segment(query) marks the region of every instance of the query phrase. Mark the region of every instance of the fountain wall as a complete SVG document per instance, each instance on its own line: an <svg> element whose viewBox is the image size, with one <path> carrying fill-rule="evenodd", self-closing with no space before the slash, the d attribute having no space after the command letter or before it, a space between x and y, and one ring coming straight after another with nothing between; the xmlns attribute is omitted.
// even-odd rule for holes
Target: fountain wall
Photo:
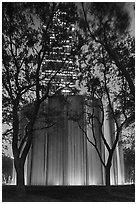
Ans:
<svg viewBox="0 0 137 204"><path fill-rule="evenodd" d="M94 143L91 127L85 124L86 117L84 113L87 109L84 104L84 98L81 96L68 96L64 99L61 95L60 97L54 97L50 98L48 104L42 106L41 111L46 114L41 117L37 121L34 128L33 141L29 154L26 161L25 168L25 181L27 185L105 185L105 175L104 168L100 161L96 151L94 147L88 142L85 136L85 132L89 139ZM117 146L113 159L112 163L111 172L111 184L123 184L124 180L123 169L123 165L122 148L119 146ZM105 117L103 129L106 138L110 145L114 139L114 133L115 127L113 122L110 117ZM107 159L108 153L102 142L98 123L96 119L94 122L94 130L100 153L105 162ZM47 113L50 109L48 116L50 115L51 122L53 119L53 126L47 128ZM98 118L101 117L100 113L98 108L95 108L95 113Z"/></svg>

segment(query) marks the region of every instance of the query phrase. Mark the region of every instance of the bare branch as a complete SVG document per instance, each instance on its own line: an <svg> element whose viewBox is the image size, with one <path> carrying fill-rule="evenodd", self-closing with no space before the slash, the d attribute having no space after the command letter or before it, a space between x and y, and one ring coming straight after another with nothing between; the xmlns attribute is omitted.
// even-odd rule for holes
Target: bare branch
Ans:
<svg viewBox="0 0 137 204"><path fill-rule="evenodd" d="M3 137L6 136L10 135L13 131L13 128L9 129L8 129L4 132L2 134Z"/></svg>
<svg viewBox="0 0 137 204"><path fill-rule="evenodd" d="M87 140L96 150L101 162L105 168L105 164L98 149L96 144L93 143L89 138L86 131L81 127L79 123L78 124L79 128L81 129L84 134L83 137L85 134L85 136Z"/></svg>
<svg viewBox="0 0 137 204"><path fill-rule="evenodd" d="M38 128L35 129L34 127L33 131L41 130L46 129L53 127L56 123L54 123L52 124L44 127Z"/></svg>
<svg viewBox="0 0 137 204"><path fill-rule="evenodd" d="M100 132L102 140L103 140L104 144L106 147L108 151L109 152L110 152L110 148L108 143L107 142L107 141L104 136L104 134L102 130L103 125L104 121L104 114L102 115L102 119L101 123L98 117L94 115L93 118L94 118L98 121L99 125ZM104 112L104 111L103 110L103 112Z"/></svg>

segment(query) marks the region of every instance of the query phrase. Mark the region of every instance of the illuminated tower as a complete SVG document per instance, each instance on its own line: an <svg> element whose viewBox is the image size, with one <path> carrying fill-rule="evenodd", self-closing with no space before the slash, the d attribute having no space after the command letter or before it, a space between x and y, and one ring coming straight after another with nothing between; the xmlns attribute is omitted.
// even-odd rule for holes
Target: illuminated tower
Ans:
<svg viewBox="0 0 137 204"><path fill-rule="evenodd" d="M76 73L76 69L75 58L73 53L75 49L76 42L75 33L74 23L75 19L75 12L73 9L71 4L67 4L68 9L67 7L66 9L66 5L62 4L61 5L54 13L53 19L51 24L49 28L49 31L47 35L45 41L48 37L47 44L47 50L44 57L41 75L41 78L45 76L45 81L42 85L42 88L43 94L49 81L53 76L54 78L53 80L52 78L51 92L53 91L54 92L60 88L60 89L64 87L66 91L75 87ZM43 31L45 29L44 25L43 27ZM73 18L70 16L71 14Z"/></svg>

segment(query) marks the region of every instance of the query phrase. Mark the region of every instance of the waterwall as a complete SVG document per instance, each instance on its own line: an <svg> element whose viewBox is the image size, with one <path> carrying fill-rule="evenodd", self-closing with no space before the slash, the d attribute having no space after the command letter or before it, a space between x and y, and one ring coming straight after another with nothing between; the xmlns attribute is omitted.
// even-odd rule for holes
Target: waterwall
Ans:
<svg viewBox="0 0 137 204"><path fill-rule="evenodd" d="M105 184L105 173L104 168L100 161L97 153L94 147L87 141L86 136L93 142L94 142L93 134L91 130L91 126L85 125L85 121L87 121L85 114L87 110L91 112L93 111L92 107L88 108L84 106L84 100L82 96L69 96L65 99L61 96L59 97L54 97L49 99L48 105L43 105L41 111L43 114L37 121L34 128L33 143L26 161L25 170L25 179L27 185L101 185ZM123 169L123 154L122 150L120 146L118 146L115 151L111 169L111 184L123 184L124 180ZM106 139L110 145L114 142L114 135L115 127L112 119L108 115L104 121L103 131L105 135ZM94 131L100 153L104 161L107 160L108 153L102 142L98 121L94 119ZM94 113L99 119L101 116L99 109L97 106L94 110ZM49 125L49 128L46 127Z"/></svg>

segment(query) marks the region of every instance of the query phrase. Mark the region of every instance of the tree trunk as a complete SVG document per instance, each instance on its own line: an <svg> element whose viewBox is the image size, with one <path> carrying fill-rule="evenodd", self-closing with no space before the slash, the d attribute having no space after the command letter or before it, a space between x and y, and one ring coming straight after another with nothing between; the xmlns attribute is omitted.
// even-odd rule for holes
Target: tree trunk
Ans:
<svg viewBox="0 0 137 204"><path fill-rule="evenodd" d="M111 184L110 179L110 172L111 164L107 164L106 168L105 169L106 185L106 189L109 194L111 193L111 187L110 189Z"/></svg>
<svg viewBox="0 0 137 204"><path fill-rule="evenodd" d="M15 159L14 163L16 172L16 179L17 191L20 192L20 193L25 191L25 185L24 170L24 163L21 158L17 158L19 159Z"/></svg>
<svg viewBox="0 0 137 204"><path fill-rule="evenodd" d="M106 186L109 187L110 185L110 166L106 166L105 172L106 180Z"/></svg>

